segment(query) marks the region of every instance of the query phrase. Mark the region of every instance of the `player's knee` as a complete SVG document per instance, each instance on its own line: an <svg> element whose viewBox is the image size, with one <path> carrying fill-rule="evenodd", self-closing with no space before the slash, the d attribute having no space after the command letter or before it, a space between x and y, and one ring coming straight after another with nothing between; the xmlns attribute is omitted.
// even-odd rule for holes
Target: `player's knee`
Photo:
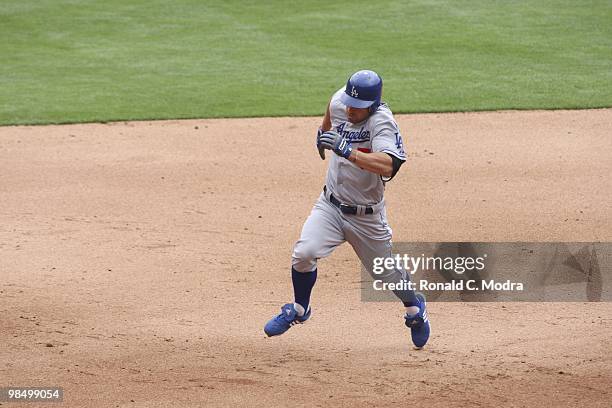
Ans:
<svg viewBox="0 0 612 408"><path fill-rule="evenodd" d="M296 271L301 272L310 272L316 268L318 255L317 254L318 251L316 247L312 245L298 243L295 247L293 252L292 259L292 266Z"/></svg>
<svg viewBox="0 0 612 408"><path fill-rule="evenodd" d="M306 261L309 260L316 260L320 256L319 254L320 250L318 245L310 242L304 242L300 241L295 245L292 256L294 259Z"/></svg>

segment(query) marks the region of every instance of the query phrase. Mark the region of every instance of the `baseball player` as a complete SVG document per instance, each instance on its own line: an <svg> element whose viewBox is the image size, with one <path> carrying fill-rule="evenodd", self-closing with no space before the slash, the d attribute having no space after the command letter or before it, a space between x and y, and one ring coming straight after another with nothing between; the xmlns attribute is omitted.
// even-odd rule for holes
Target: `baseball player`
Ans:
<svg viewBox="0 0 612 408"><path fill-rule="evenodd" d="M317 134L316 144L321 158L325 160L325 150L331 151L324 189L303 226L300 238L295 245L292 256L292 280L294 291L294 302L282 306L281 313L267 322L263 330L269 337L285 333L292 325L305 322L311 315L310 296L317 277L317 260L329 256L337 246L348 241L367 270L372 274L374 258L391 256L391 245L392 231L387 222L384 195L385 184L394 177L406 159L401 133L391 111L385 103L381 103L382 89L382 78L371 70L361 70L352 75L344 86L332 96L321 126ZM424 347L430 335L430 325L426 311L426 303L422 294L409 290L399 290L394 292L405 306L405 325L410 328L412 341L417 348ZM375 276L385 282L398 282L409 279L405 271L395 267Z"/></svg>

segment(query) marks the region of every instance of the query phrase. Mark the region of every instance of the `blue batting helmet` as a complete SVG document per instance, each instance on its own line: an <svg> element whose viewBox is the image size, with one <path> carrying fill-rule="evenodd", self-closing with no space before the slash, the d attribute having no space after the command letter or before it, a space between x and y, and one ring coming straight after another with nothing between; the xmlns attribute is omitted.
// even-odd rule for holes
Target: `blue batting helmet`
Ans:
<svg viewBox="0 0 612 408"><path fill-rule="evenodd" d="M381 103L382 87L382 78L376 72L369 70L362 70L353 74L349 79L346 86L345 91L340 97L341 102L348 106L356 108L369 108L370 112L375 112Z"/></svg>

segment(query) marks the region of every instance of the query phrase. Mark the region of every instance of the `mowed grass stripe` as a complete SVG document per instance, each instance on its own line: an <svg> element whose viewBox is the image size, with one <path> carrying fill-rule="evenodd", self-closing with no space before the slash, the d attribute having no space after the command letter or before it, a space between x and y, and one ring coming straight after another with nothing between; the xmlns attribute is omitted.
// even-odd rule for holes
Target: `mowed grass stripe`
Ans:
<svg viewBox="0 0 612 408"><path fill-rule="evenodd" d="M143 119L309 115L321 115L331 93L345 81L348 74L363 67L377 70L385 80L385 98L397 112L468 111L472 110L589 108L612 106L612 3L608 1L461 1L297 2L117 1L5 0L0 8L0 124L32 124Z"/></svg>

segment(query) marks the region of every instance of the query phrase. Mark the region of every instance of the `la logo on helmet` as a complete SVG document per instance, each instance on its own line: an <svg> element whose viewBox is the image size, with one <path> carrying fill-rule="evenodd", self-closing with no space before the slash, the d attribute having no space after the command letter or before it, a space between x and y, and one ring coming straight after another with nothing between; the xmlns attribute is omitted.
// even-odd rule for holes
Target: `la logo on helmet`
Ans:
<svg viewBox="0 0 612 408"><path fill-rule="evenodd" d="M352 87L351 96L354 97L358 97L358 93L354 86Z"/></svg>

